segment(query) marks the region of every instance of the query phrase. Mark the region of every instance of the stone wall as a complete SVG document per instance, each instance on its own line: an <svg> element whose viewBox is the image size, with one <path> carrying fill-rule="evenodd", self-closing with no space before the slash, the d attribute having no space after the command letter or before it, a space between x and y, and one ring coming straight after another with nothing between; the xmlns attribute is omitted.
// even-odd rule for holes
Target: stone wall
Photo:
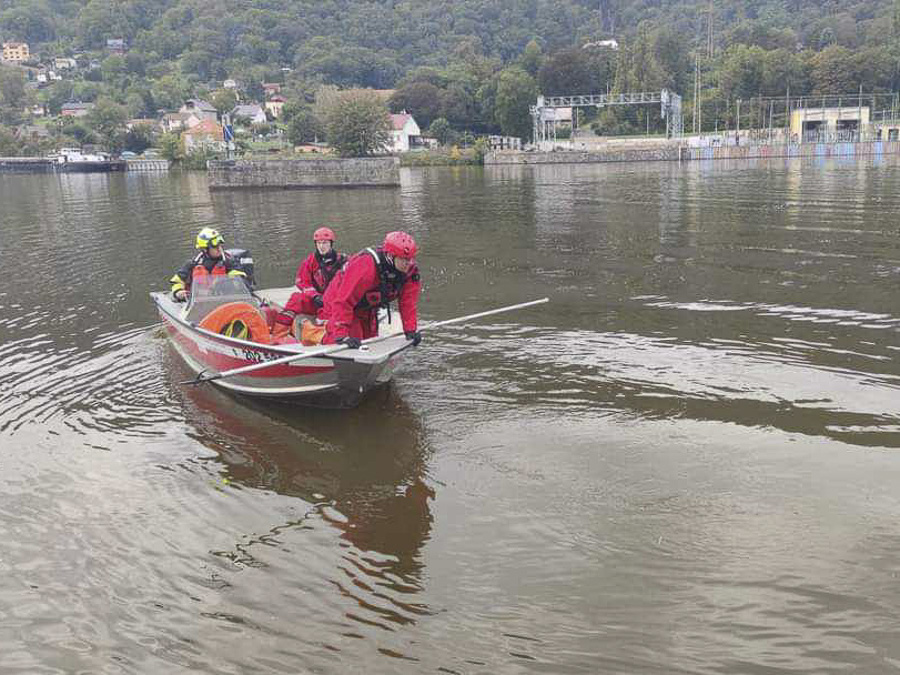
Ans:
<svg viewBox="0 0 900 675"><path fill-rule="evenodd" d="M325 187L394 187L400 185L399 159L395 157L377 157L375 158L259 160L222 160L210 161L208 165L209 185L211 189L268 188L278 188L283 189Z"/></svg>
<svg viewBox="0 0 900 675"><path fill-rule="evenodd" d="M648 147L614 147L584 151L576 151L570 150L547 152L514 152L508 151L492 152L485 154L485 165L512 164L541 164L574 163L632 162L649 161L677 161L679 157L679 146L672 144L661 144Z"/></svg>

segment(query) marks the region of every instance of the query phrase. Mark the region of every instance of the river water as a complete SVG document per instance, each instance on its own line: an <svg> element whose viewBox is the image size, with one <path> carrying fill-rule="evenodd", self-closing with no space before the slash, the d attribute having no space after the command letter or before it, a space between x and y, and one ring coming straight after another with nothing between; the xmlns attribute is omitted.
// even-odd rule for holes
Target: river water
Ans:
<svg viewBox="0 0 900 675"><path fill-rule="evenodd" d="M0 175L0 668L1 673L803 673L900 671L900 315L896 303L900 265L900 160L866 160L427 169L404 171L402 189L210 193L203 175ZM189 257L196 230L211 225L253 252L262 286L288 286L316 225L331 224L347 252L375 243L390 229L408 229L421 244L422 317L437 320L549 295L552 304L430 334L407 358L393 383L350 412L254 404L211 389L179 386L188 373L164 339L149 296Z"/></svg>

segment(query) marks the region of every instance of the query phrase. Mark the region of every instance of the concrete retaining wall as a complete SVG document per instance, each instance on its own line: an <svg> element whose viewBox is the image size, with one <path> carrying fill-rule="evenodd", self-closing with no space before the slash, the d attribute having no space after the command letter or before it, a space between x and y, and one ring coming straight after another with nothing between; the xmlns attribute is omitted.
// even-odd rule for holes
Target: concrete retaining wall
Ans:
<svg viewBox="0 0 900 675"><path fill-rule="evenodd" d="M34 158L0 157L0 173L52 173L55 169L54 163L46 159Z"/></svg>
<svg viewBox="0 0 900 675"><path fill-rule="evenodd" d="M757 145L712 147L700 148L672 143L646 147L621 148L617 147L587 151L523 152L492 152L485 155L485 165L516 164L556 164L621 162L662 161L733 160L766 158L817 157L822 158L893 154L900 154L900 141L873 141L854 143L824 143Z"/></svg>
<svg viewBox="0 0 900 675"><path fill-rule="evenodd" d="M504 151L486 153L485 158L485 165L515 164L597 163L614 162L669 161L678 161L680 145L674 144L668 144L645 147L619 147L586 151L524 152Z"/></svg>
<svg viewBox="0 0 900 675"><path fill-rule="evenodd" d="M808 157L812 158L845 157L890 154L900 154L900 141L870 141L855 143L818 143L734 146L707 148L682 148L682 159L687 160L746 159L796 157L801 158Z"/></svg>
<svg viewBox="0 0 900 675"><path fill-rule="evenodd" d="M325 187L394 187L400 185L399 159L394 157L378 157L376 158L273 160L232 160L210 161L208 167L210 189L271 188L287 189Z"/></svg>
<svg viewBox="0 0 900 675"><path fill-rule="evenodd" d="M164 172L169 170L170 164L168 160L162 159L126 159L127 171L148 172Z"/></svg>
<svg viewBox="0 0 900 675"><path fill-rule="evenodd" d="M46 158L18 158L0 157L0 173L96 173L117 172L126 171L126 162L121 160L105 161L76 161L65 163L60 163Z"/></svg>

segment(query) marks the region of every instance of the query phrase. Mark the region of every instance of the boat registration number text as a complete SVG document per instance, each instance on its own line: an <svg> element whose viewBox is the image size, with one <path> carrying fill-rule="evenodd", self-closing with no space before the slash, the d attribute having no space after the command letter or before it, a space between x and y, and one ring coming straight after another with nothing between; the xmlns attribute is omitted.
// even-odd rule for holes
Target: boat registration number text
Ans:
<svg viewBox="0 0 900 675"><path fill-rule="evenodd" d="M261 363L265 361L270 361L277 360L278 356L270 353L266 353L248 349L231 348L234 354L238 358L239 358L256 363Z"/></svg>

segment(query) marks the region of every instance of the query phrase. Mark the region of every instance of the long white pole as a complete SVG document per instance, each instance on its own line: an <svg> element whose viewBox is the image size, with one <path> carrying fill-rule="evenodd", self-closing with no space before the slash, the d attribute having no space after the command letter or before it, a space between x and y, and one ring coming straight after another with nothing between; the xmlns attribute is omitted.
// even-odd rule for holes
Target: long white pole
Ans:
<svg viewBox="0 0 900 675"><path fill-rule="evenodd" d="M348 349L345 344L335 344L295 355L288 356L273 360L212 374L204 377L202 372L194 379L181 382L180 384L199 384L267 368L273 366L286 364L308 358L330 354ZM459 317L431 323L421 328L420 332L429 331L444 326L468 321L492 315L524 308L548 302L549 298L545 297L541 299L495 309ZM373 344L397 336L393 334L370 338L362 341L363 345Z"/></svg>

